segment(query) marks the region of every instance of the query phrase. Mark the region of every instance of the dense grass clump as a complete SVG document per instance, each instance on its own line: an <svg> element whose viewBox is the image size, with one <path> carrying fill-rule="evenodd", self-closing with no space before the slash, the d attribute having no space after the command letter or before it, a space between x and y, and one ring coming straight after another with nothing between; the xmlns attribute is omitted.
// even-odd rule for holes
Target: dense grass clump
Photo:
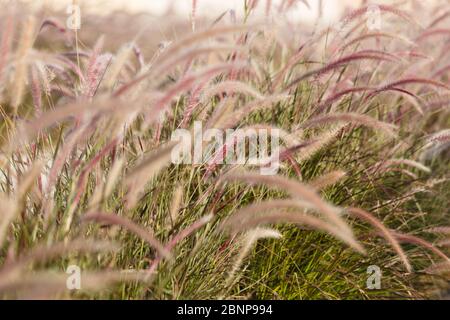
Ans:
<svg viewBox="0 0 450 320"><path fill-rule="evenodd" d="M168 16L161 19L160 27L170 27L178 34L162 39L145 21L145 15L133 17L115 13L100 17L84 14L82 28L76 31L66 28L61 12L29 11L24 4L7 5L0 13L0 292L2 298L235 299L391 299L444 298L449 289L450 111L448 1L437 1L432 7L408 1L378 6L384 27L375 31L365 22L368 6L346 13L338 27L318 23L313 27L288 20L289 11L309 1L282 1L279 7L267 0L264 17L255 14L265 1L244 1L244 18L228 11L213 21L197 19L194 0L190 22ZM196 121L206 129L261 129L281 132L280 169L276 175L262 175L260 169L276 161L269 157L264 164L235 165L218 161L221 153L227 154L234 145L220 144L209 160L196 164L174 164L171 157L175 146L170 137L177 128L193 133ZM66 268L74 265L81 269L81 290L68 290ZM381 289L367 287L368 266L378 266L382 272Z"/></svg>

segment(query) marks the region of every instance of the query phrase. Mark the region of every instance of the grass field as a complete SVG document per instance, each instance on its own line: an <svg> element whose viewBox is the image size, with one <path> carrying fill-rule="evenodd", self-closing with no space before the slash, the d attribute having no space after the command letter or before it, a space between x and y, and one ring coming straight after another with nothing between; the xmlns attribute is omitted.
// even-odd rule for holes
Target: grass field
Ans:
<svg viewBox="0 0 450 320"><path fill-rule="evenodd" d="M158 18L114 12L101 16L85 13L81 7L81 28L75 28L65 12L31 9L25 4L4 2L0 15L0 292L1 298L162 299L441 299L449 298L450 194L450 6L447 0L421 4L415 1L398 1L376 6L364 4L358 9L345 13L339 23L307 25L286 18L291 10L315 1L243 1L244 16L228 10L214 19L196 16L196 0L188 19L166 15ZM182 128L195 139L195 123L201 123L204 129L226 130L247 129L268 133L272 142L277 131L281 146L259 164L220 162L220 155L230 155L237 141L215 144L210 158L196 163L175 164L173 133ZM279 164L277 175L263 175L261 169ZM204 150L212 144L203 140Z"/></svg>

